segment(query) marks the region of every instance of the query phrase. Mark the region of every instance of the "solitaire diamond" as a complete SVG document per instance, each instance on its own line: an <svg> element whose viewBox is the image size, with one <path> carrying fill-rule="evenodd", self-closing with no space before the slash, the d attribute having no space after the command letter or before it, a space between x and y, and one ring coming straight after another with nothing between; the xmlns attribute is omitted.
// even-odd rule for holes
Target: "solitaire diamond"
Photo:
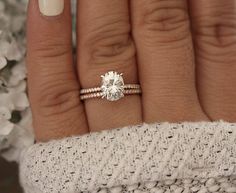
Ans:
<svg viewBox="0 0 236 193"><path fill-rule="evenodd" d="M124 81L122 75L123 74L117 74L119 73L112 71L110 71L100 77L102 77L102 84L101 88L102 94L102 98L105 98L110 101L116 101L124 97Z"/></svg>

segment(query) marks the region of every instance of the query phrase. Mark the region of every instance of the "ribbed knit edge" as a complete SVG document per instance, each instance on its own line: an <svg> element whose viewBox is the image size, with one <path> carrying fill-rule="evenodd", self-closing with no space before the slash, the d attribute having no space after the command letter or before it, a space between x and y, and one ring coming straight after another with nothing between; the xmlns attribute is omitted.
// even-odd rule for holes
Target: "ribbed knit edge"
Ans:
<svg viewBox="0 0 236 193"><path fill-rule="evenodd" d="M147 182L189 178L195 179L210 178L216 178L224 176L232 176L236 175L236 123L218 122L195 122L173 123L164 123L146 124L93 133L81 136L76 136L59 140L54 140L47 143L40 143L32 146L25 150L22 154L20 162L20 175L21 183L26 193L75 193L83 191L92 192L104 188L110 188L122 185L127 186L131 186L134 184Z"/></svg>

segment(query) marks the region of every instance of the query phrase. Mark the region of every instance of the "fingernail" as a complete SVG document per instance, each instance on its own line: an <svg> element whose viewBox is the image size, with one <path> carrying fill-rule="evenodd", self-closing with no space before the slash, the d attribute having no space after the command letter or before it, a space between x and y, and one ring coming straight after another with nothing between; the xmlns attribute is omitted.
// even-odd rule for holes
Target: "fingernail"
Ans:
<svg viewBox="0 0 236 193"><path fill-rule="evenodd" d="M39 4L39 8L41 13L46 16L55 16L59 15L63 12L64 8L64 0L38 0Z"/></svg>

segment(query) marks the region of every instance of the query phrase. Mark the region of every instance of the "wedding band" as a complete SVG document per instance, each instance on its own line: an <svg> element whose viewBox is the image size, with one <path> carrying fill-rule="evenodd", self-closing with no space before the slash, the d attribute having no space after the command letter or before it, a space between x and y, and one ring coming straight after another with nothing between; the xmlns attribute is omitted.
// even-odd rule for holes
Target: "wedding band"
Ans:
<svg viewBox="0 0 236 193"><path fill-rule="evenodd" d="M122 74L118 74L118 73L114 71L110 71L100 77L102 78L102 79L100 87L89 88L80 90L80 99L82 100L94 98L101 98L106 99L109 101L116 101L122 98L126 95L137 94L141 94L141 88L139 84L125 84L123 79Z"/></svg>

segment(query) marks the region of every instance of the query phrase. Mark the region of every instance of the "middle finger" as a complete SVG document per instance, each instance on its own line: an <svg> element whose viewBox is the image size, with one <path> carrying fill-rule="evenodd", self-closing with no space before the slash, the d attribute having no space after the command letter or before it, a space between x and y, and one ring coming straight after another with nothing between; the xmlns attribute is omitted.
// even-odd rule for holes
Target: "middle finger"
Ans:
<svg viewBox="0 0 236 193"><path fill-rule="evenodd" d="M132 11L133 33L135 42L137 47L137 51L139 67L140 82L143 90L142 100L144 108L144 121L148 122L163 121L189 121L202 120L206 118L201 108L199 103L195 86L195 75L194 56L191 33L190 34L189 23L188 9L186 0L132 0L131 7Z"/></svg>

